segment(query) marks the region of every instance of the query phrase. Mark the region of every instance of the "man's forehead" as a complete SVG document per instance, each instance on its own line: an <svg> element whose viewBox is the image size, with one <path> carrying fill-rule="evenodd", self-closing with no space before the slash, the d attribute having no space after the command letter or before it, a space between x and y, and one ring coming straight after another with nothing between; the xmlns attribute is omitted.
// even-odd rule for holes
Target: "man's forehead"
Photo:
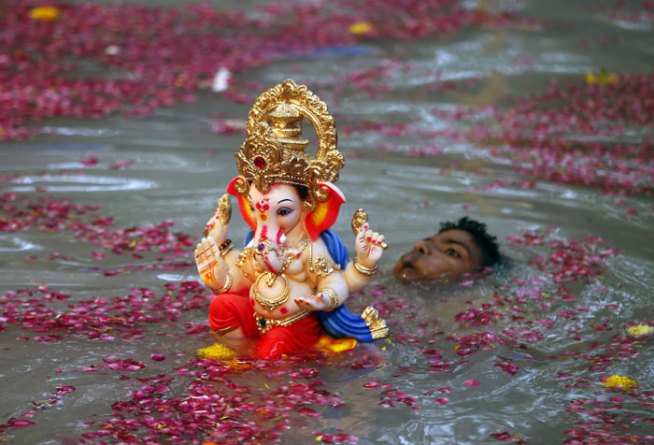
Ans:
<svg viewBox="0 0 654 445"><path fill-rule="evenodd" d="M472 235L464 230L458 229L448 229L441 232L434 234L433 239L438 238L438 239L447 238L454 238L458 239L462 238L468 240L472 240Z"/></svg>
<svg viewBox="0 0 654 445"><path fill-rule="evenodd" d="M468 232L463 230L457 229L449 229L442 232L435 234L431 239L435 241L442 241L453 240L462 243L475 245L474 239L472 235Z"/></svg>

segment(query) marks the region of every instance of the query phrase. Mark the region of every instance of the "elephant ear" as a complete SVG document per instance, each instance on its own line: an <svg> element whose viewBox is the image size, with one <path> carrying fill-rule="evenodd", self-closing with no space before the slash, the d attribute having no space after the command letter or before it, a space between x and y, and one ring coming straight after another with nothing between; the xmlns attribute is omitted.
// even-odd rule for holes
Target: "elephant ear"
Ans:
<svg viewBox="0 0 654 445"><path fill-rule="evenodd" d="M341 206L346 201L344 195L339 188L330 182L324 182L319 185L327 194L327 199L321 202L317 202L315 207L307 216L305 220L305 227L310 238L313 242L319 237L322 232L330 228L336 220Z"/></svg>
<svg viewBox="0 0 654 445"><path fill-rule="evenodd" d="M253 231L256 231L256 221L253 212L245 195L241 194L237 189L236 183L242 183L246 180L242 176L238 176L231 180L227 188L227 192L231 195L235 197L237 200L240 213L243 219Z"/></svg>

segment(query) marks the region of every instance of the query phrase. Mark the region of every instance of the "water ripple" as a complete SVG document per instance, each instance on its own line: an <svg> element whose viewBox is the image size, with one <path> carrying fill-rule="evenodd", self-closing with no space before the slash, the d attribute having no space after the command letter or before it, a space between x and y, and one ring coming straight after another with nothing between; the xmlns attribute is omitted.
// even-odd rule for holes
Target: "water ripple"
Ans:
<svg viewBox="0 0 654 445"><path fill-rule="evenodd" d="M54 176L48 175L40 176L23 176L13 181L16 185L10 189L15 192L33 192L40 188L45 187L52 192L97 192L120 191L127 191L153 189L157 187L158 182L128 177L122 178L105 176L71 175Z"/></svg>
<svg viewBox="0 0 654 445"><path fill-rule="evenodd" d="M16 236L0 236L0 252L16 252L34 250L43 250L43 247L37 244L32 243L20 237Z"/></svg>

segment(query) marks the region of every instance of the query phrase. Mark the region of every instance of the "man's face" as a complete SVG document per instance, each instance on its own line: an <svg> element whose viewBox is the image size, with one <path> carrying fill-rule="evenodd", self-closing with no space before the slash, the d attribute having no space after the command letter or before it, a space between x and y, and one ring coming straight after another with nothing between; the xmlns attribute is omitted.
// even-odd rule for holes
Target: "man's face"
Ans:
<svg viewBox="0 0 654 445"><path fill-rule="evenodd" d="M474 241L472 235L465 231L456 229L451 229L438 234L430 238L423 239L415 244L413 250L404 254L394 267L393 272L398 279L408 282L440 278L450 278L477 271L482 267L482 257L481 250Z"/></svg>

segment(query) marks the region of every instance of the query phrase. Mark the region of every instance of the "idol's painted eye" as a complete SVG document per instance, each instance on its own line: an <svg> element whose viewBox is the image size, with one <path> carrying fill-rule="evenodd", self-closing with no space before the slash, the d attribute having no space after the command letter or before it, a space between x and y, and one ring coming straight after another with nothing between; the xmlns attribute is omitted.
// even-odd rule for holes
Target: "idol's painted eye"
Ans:
<svg viewBox="0 0 654 445"><path fill-rule="evenodd" d="M286 216L293 212L291 211L293 210L283 207L278 210L277 214L281 216Z"/></svg>

